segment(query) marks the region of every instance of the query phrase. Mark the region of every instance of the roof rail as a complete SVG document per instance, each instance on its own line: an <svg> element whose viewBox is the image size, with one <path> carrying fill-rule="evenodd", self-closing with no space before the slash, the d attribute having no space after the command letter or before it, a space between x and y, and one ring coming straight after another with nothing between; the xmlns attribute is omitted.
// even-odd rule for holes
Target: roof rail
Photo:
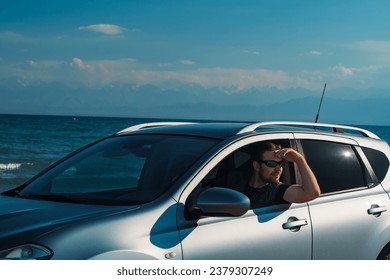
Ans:
<svg viewBox="0 0 390 280"><path fill-rule="evenodd" d="M126 128L116 133L116 134L120 134L129 132L136 131L142 129L155 127L164 126L180 125L189 124L193 124L190 122L152 122L150 123L143 123Z"/></svg>
<svg viewBox="0 0 390 280"><path fill-rule="evenodd" d="M349 126L341 125L329 124L319 123L303 122L281 121L274 121L272 122L261 122L252 124L240 130L237 134L241 134L243 133L255 131L257 128L265 126L277 125L298 126L306 126L311 127L315 129L318 128L332 128L334 132L340 133L344 133L344 130L348 130L360 133L363 136L376 139L380 139L380 137L369 131L361 128Z"/></svg>

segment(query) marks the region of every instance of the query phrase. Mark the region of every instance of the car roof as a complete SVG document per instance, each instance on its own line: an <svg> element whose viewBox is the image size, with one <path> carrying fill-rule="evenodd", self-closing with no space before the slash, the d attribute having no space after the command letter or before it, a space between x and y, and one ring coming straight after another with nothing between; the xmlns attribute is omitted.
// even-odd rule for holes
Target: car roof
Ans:
<svg viewBox="0 0 390 280"><path fill-rule="evenodd" d="M214 138L223 140L232 136L252 133L287 132L300 132L338 134L346 134L356 136L360 136L369 138L380 139L379 137L371 132L364 129L350 126L318 123L296 122L283 121L271 122L224 122L160 122L144 123L129 127L116 133L116 135L131 134L168 134L183 135L203 137Z"/></svg>

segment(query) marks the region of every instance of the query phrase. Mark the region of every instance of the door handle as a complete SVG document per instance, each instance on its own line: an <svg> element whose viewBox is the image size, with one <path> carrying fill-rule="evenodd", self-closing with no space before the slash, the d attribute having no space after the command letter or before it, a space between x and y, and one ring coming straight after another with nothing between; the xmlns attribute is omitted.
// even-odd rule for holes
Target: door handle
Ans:
<svg viewBox="0 0 390 280"><path fill-rule="evenodd" d="M387 211L387 207L385 206L381 206L375 204L371 205L371 208L367 210L367 212L369 215L374 215L372 216L379 217L383 212Z"/></svg>
<svg viewBox="0 0 390 280"><path fill-rule="evenodd" d="M290 217L287 221L287 222L282 224L283 229L288 229L295 232L299 230L302 226L308 225L307 220L305 219L298 219L295 217Z"/></svg>

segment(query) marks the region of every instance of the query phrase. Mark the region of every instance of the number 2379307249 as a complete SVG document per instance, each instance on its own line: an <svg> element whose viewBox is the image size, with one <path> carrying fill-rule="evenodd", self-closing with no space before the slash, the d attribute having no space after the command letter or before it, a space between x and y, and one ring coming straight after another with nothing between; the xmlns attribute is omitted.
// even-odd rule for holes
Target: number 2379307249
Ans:
<svg viewBox="0 0 390 280"><path fill-rule="evenodd" d="M271 275L273 271L273 267L242 267L238 266L234 267L224 267L220 266L222 267L210 267L209 271L209 275L216 275L214 276L223 275L256 275L260 276Z"/></svg>

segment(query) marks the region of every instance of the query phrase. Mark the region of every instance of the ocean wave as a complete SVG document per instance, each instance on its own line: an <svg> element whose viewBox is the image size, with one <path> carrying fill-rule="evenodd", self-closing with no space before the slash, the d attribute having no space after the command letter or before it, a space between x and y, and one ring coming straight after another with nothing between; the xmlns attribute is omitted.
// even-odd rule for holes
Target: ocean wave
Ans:
<svg viewBox="0 0 390 280"><path fill-rule="evenodd" d="M5 163L0 163L0 171L8 171L17 170L21 168L24 164L20 163L9 163L3 164ZM31 163L26 163L26 165L34 165Z"/></svg>

